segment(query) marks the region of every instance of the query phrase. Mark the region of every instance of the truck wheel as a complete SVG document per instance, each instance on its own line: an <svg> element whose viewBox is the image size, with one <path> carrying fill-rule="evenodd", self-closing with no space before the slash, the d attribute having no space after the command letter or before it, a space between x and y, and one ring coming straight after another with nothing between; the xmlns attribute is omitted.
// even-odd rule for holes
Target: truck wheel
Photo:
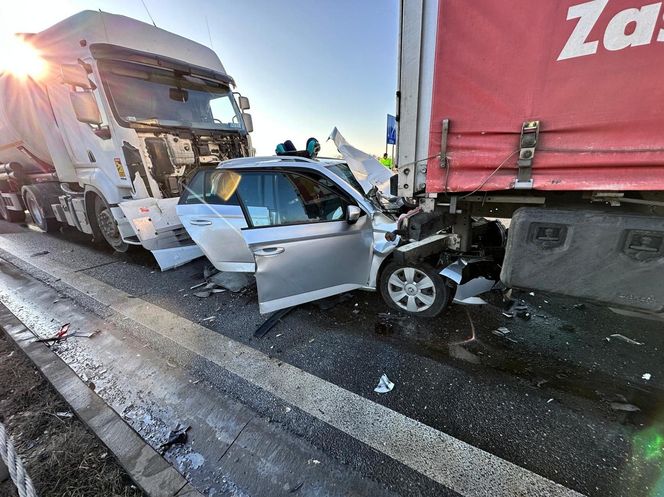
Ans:
<svg viewBox="0 0 664 497"><path fill-rule="evenodd" d="M408 313L414 316L425 317L434 317L441 313L449 305L451 289L447 284L444 277L440 275L431 266L423 264L404 264L392 262L381 272L380 289L381 295L387 304L393 309Z"/></svg>
<svg viewBox="0 0 664 497"><path fill-rule="evenodd" d="M60 223L54 218L47 218L44 211L32 190L26 189L23 194L24 202L33 221L43 232L53 232L59 229Z"/></svg>
<svg viewBox="0 0 664 497"><path fill-rule="evenodd" d="M129 245L123 241L115 219L108 204L99 196L95 196L94 203L94 207L96 227L95 233L100 233L107 243L117 252L127 252Z"/></svg>

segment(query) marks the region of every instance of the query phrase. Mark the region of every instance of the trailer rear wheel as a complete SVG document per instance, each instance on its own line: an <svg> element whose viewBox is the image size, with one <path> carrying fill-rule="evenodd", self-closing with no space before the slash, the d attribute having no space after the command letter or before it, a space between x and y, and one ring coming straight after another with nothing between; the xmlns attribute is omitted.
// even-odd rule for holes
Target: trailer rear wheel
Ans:
<svg viewBox="0 0 664 497"><path fill-rule="evenodd" d="M118 252L127 252L129 245L123 240L118 228L117 223L109 206L99 195L94 196L94 208L96 228L95 232L98 232L113 249Z"/></svg>
<svg viewBox="0 0 664 497"><path fill-rule="evenodd" d="M425 264L400 263L392 262L381 272L380 291L381 295L387 304L392 308L415 316L426 317L434 317L441 313L450 304L452 288L447 284L446 279L430 266Z"/></svg>
<svg viewBox="0 0 664 497"><path fill-rule="evenodd" d="M34 193L31 189L25 189L23 194L24 202L33 221L42 231L49 232L53 232L59 229L60 223L54 218L46 216L43 209Z"/></svg>

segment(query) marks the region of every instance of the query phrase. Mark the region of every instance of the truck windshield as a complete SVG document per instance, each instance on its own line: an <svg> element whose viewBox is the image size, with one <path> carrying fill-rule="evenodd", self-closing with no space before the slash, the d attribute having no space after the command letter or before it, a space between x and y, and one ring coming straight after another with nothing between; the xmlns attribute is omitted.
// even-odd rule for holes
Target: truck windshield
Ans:
<svg viewBox="0 0 664 497"><path fill-rule="evenodd" d="M101 62L99 66L103 82L117 118L124 123L130 123L169 126L183 126L193 128L244 131L241 117L230 89L225 84L187 75L178 75L172 71L123 62Z"/></svg>

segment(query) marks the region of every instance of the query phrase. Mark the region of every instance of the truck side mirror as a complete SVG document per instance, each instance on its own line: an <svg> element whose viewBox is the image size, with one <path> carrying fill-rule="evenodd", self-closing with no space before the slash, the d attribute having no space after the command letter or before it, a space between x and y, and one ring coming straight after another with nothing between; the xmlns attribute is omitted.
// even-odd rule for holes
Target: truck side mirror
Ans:
<svg viewBox="0 0 664 497"><path fill-rule="evenodd" d="M254 128L253 127L253 122L252 117L250 114L246 113L242 113L242 115L245 127L248 133L249 133L253 132Z"/></svg>
<svg viewBox="0 0 664 497"><path fill-rule="evenodd" d="M347 214L346 218L348 223L352 224L356 223L359 219L362 211L361 210L358 206L351 205L347 207Z"/></svg>
<svg viewBox="0 0 664 497"><path fill-rule="evenodd" d="M70 92L70 100L74 110L77 120L83 123L99 126L102 124L101 114L95 98L92 92L87 91L85 92Z"/></svg>
<svg viewBox="0 0 664 497"><path fill-rule="evenodd" d="M244 96L239 96L239 107L242 111L251 109L250 108L250 102L248 98Z"/></svg>
<svg viewBox="0 0 664 497"><path fill-rule="evenodd" d="M87 71L81 65L75 64L64 64L60 66L61 70L61 75L63 83L91 91L97 87L89 80Z"/></svg>

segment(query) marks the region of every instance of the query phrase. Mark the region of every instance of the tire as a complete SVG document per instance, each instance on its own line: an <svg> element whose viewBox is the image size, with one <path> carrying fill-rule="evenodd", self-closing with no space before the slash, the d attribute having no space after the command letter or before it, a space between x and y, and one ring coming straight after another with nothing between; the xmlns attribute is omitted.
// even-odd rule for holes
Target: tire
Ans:
<svg viewBox="0 0 664 497"><path fill-rule="evenodd" d="M118 229L117 223L108 205L103 198L95 194L94 199L94 225L93 230L96 238L103 238L109 246L111 246L115 251L123 253L128 251L129 245L123 241L120 233Z"/></svg>
<svg viewBox="0 0 664 497"><path fill-rule="evenodd" d="M382 271L380 281L380 293L387 305L393 309L418 317L435 317L445 310L452 300L452 289L448 284L445 278L429 265L391 262Z"/></svg>
<svg viewBox="0 0 664 497"><path fill-rule="evenodd" d="M54 218L50 217L46 217L44 210L38 200L33 191L29 189L25 189L23 196L24 202L30 214L34 224L38 226L43 232L52 232L57 231L60 227L60 223Z"/></svg>

